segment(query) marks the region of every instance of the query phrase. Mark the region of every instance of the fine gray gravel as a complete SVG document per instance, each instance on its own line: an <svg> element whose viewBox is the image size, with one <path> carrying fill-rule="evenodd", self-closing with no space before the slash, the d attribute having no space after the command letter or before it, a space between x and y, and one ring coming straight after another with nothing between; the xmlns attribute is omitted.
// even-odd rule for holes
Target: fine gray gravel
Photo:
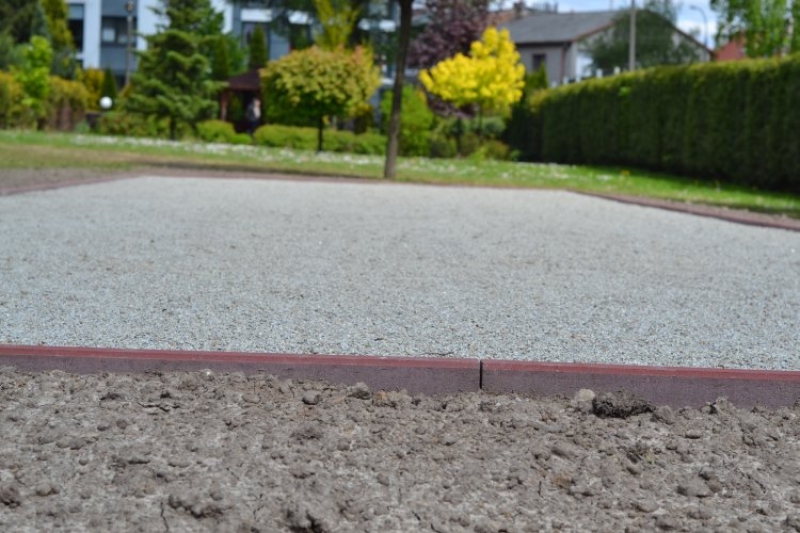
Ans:
<svg viewBox="0 0 800 533"><path fill-rule="evenodd" d="M800 233L760 228L601 200L564 192L452 188L391 184L141 177L136 179L0 198L0 343L271 352L438 356L800 370Z"/></svg>

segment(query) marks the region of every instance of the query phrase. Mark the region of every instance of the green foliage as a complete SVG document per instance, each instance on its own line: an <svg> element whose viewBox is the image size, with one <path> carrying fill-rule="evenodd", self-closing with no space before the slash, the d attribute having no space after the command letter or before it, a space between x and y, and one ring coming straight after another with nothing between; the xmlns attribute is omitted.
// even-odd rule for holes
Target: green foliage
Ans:
<svg viewBox="0 0 800 533"><path fill-rule="evenodd" d="M209 0L170 0L164 10L155 10L168 16L169 26L147 37L148 46L146 51L139 53L139 66L132 78L132 91L125 104L127 111L169 121L169 138L177 138L179 130L184 127L194 128L195 123L214 117L217 109L215 95L222 85L210 79L211 69L207 58L212 41L220 36L221 16L212 9Z"/></svg>
<svg viewBox="0 0 800 533"><path fill-rule="evenodd" d="M491 160L513 160L511 148L500 140L493 140L484 141L470 154L469 158L476 161Z"/></svg>
<svg viewBox="0 0 800 533"><path fill-rule="evenodd" d="M114 105L116 105L118 97L118 90L115 76L113 74L110 68L107 67L103 73L103 77L100 96L103 97L105 96L111 98Z"/></svg>
<svg viewBox="0 0 800 533"><path fill-rule="evenodd" d="M636 61L638 69L661 65L692 63L697 61L702 50L699 44L694 44L684 39L675 39L677 14L676 9L670 0L647 0L644 5L644 9L638 10L636 16ZM592 67L610 73L616 67L628 69L629 63L629 50L631 19L630 10L621 10L610 30L590 43L587 51L592 58Z"/></svg>
<svg viewBox="0 0 800 533"><path fill-rule="evenodd" d="M97 132L106 135L138 137L163 138L170 134L171 125L169 119L143 115L124 111L113 111L102 114L98 122ZM176 134L176 138L182 138L191 133L191 128L185 124L179 124Z"/></svg>
<svg viewBox="0 0 800 533"><path fill-rule="evenodd" d="M292 52L278 60L270 62L261 74L264 106L264 115L268 122L283 122L289 117L296 123L316 124L321 138L325 119L331 117L350 117L358 113L363 108L380 83L379 71L374 65L372 54L366 49L359 47L352 52L342 49L330 51L315 46L304 50Z"/></svg>
<svg viewBox="0 0 800 533"><path fill-rule="evenodd" d="M30 43L22 48L22 66L11 70L22 86L24 93L23 104L28 107L33 116L37 120L43 119L47 113L47 100L50 90L50 70L52 59L52 49L47 39L40 36L33 36Z"/></svg>
<svg viewBox="0 0 800 533"><path fill-rule="evenodd" d="M228 68L229 76L235 76L247 71L247 51L240 46L240 40L238 36L231 32L224 35L224 41L226 44L227 50L226 54L228 59Z"/></svg>
<svg viewBox="0 0 800 533"><path fill-rule="evenodd" d="M24 94L24 90L22 86L15 78L12 74L0 71L0 128L4 129L7 128L23 126L23 122L25 117L25 108L23 102Z"/></svg>
<svg viewBox="0 0 800 533"><path fill-rule="evenodd" d="M13 37L9 31L0 31L0 70L9 70L12 66L17 65L20 61L19 53Z"/></svg>
<svg viewBox="0 0 800 533"><path fill-rule="evenodd" d="M276 125L265 125L256 130L253 137L255 144L264 146L305 150L317 150L317 130L310 128L305 128ZM384 136L371 133L356 135L348 131L327 130L323 146L327 151L363 154L384 155L386 140Z"/></svg>
<svg viewBox="0 0 800 533"><path fill-rule="evenodd" d="M41 7L38 0L3 0L0 4L0 34L7 34L11 39L13 45L28 43L33 34L37 34L37 30L41 28L34 24L34 19L41 15Z"/></svg>
<svg viewBox="0 0 800 533"><path fill-rule="evenodd" d="M327 50L334 50L340 47L345 48L348 44L361 10L355 3L348 0L313 0L318 22L321 26L321 30L314 39L314 43L321 48Z"/></svg>
<svg viewBox="0 0 800 533"><path fill-rule="evenodd" d="M53 51L52 74L68 79L74 79L77 74L77 63L74 56L75 52L73 38L67 23L68 10L65 0L39 0L46 19L47 30Z"/></svg>
<svg viewBox="0 0 800 533"><path fill-rule="evenodd" d="M440 131L435 131L429 135L429 147L430 145L429 156L432 158L455 158L458 154L457 140Z"/></svg>
<svg viewBox="0 0 800 533"><path fill-rule="evenodd" d="M223 16L212 8L209 0L162 0L165 6L153 11L170 21L167 27L159 27L157 33L147 36L147 50L139 53L139 67L131 79L132 93L126 98L125 107L127 111L152 117L158 122L165 120L169 123L169 137L174 140L183 128L193 128L198 122L212 118L217 112L216 94L223 85L211 79L211 67L208 59L213 53L213 43L221 34Z"/></svg>
<svg viewBox="0 0 800 533"><path fill-rule="evenodd" d="M549 85L546 66L542 65L536 72L527 73L524 79L523 98L527 98L534 93L541 90L547 89Z"/></svg>
<svg viewBox="0 0 800 533"><path fill-rule="evenodd" d="M97 69L84 69L81 74L81 80L85 87L88 93L88 109L95 111L99 110L99 101L102 96L102 90L104 78L104 74L103 70Z"/></svg>
<svg viewBox="0 0 800 533"><path fill-rule="evenodd" d="M743 34L745 38L745 48L749 57L757 58L780 55L787 51L792 52L800 52L800 31L797 31L797 22L800 15L800 3L796 0L711 0L711 8L718 14L718 37L729 40Z"/></svg>
<svg viewBox="0 0 800 533"><path fill-rule="evenodd" d="M217 39L214 40L214 51L211 62L211 79L218 81L224 81L231 77L230 68L230 60L228 54L228 48L225 36L220 35Z"/></svg>
<svg viewBox="0 0 800 533"><path fill-rule="evenodd" d="M546 161L576 164L629 165L770 189L800 192L800 112L800 56L791 58L659 68L609 78L592 80L540 93L530 104L530 134L534 147L513 147L521 151L527 149Z"/></svg>
<svg viewBox="0 0 800 533"><path fill-rule="evenodd" d="M50 115L49 120L51 127L61 130L72 128L82 120L89 104L90 93L82 82L64 79L56 76L51 76L47 107Z"/></svg>
<svg viewBox="0 0 800 533"><path fill-rule="evenodd" d="M534 120L533 105L535 96L548 88L548 83L546 67L542 66L538 71L526 75L522 99L512 107L511 114L502 136L503 141L514 147L518 158L527 161L531 161L539 158L535 147L533 127L529 127Z"/></svg>
<svg viewBox="0 0 800 533"><path fill-rule="evenodd" d="M219 120L209 120L197 124L197 135L199 139L208 142L231 143L236 135L233 125L231 123Z"/></svg>
<svg viewBox="0 0 800 533"><path fill-rule="evenodd" d="M251 40L249 44L249 55L248 64L250 69L259 69L265 67L268 61L268 52L265 33L260 25L257 25L251 36Z"/></svg>
<svg viewBox="0 0 800 533"><path fill-rule="evenodd" d="M428 108L426 99L423 92L410 86L404 86L402 93L402 110L400 132L399 154L405 156L428 156L430 152L430 132L435 120L435 114ZM384 118L383 125L383 132L386 133L392 102L392 91L385 92L381 101L381 113Z"/></svg>

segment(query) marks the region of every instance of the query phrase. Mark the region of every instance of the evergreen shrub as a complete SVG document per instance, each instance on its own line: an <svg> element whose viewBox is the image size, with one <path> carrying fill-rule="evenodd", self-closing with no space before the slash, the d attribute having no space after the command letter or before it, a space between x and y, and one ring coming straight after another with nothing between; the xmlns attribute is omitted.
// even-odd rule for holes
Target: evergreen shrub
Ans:
<svg viewBox="0 0 800 533"><path fill-rule="evenodd" d="M512 136L507 129L505 138L525 159L574 164L629 165L767 189L800 192L800 89L800 55L786 58L655 68L608 78L591 80L535 94L526 101L525 123L511 121L515 129Z"/></svg>
<svg viewBox="0 0 800 533"><path fill-rule="evenodd" d="M317 130L313 128L306 128L278 125L266 125L257 129L254 133L254 141L256 145L305 150L317 150ZM386 137L373 133L367 133L356 135L348 131L326 130L324 138L324 151L379 155L383 155L385 151Z"/></svg>
<svg viewBox="0 0 800 533"><path fill-rule="evenodd" d="M0 71L0 128L9 128L20 127L24 125L25 115L25 109L23 105L24 91L22 86L15 78L12 74Z"/></svg>
<svg viewBox="0 0 800 533"><path fill-rule="evenodd" d="M197 125L197 135L200 140L207 142L231 143L236 135L233 124L220 120L208 120L202 122Z"/></svg>

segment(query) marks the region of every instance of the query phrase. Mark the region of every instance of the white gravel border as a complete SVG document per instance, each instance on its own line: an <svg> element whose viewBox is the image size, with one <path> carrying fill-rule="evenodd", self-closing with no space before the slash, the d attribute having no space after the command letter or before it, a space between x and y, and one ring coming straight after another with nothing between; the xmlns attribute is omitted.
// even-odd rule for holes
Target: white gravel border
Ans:
<svg viewBox="0 0 800 533"><path fill-rule="evenodd" d="M391 184L141 177L133 179L0 198L0 339L1 343L267 352L474 357L549 361L800 370L800 233L747 226L554 191L482 189Z"/></svg>

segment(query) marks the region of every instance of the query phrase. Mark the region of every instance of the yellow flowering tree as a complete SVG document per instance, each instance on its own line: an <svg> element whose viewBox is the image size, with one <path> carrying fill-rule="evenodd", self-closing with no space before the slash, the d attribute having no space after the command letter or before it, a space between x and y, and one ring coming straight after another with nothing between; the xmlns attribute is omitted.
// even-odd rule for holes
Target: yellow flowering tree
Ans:
<svg viewBox="0 0 800 533"><path fill-rule="evenodd" d="M480 117L487 113L507 115L512 105L521 99L523 93L525 70L520 61L520 56L510 38L509 32L505 29L500 31L493 27L488 27L483 34L481 40L472 42L469 57L459 53L453 57L440 62L430 69L421 72L419 78L422 83L429 92L459 107L476 105Z"/></svg>

